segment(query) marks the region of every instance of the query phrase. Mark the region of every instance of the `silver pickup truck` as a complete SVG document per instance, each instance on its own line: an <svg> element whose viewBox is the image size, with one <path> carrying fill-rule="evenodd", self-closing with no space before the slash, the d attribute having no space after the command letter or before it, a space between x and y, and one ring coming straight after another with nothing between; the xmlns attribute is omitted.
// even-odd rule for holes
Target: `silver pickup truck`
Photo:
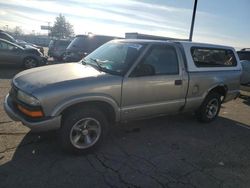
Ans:
<svg viewBox="0 0 250 188"><path fill-rule="evenodd" d="M101 143L111 124L118 122L190 111L195 112L199 121L209 122L215 119L219 112L221 103L234 99L239 95L241 68L238 57L234 49L230 47L189 42L176 42L145 40L114 40L103 45L83 59L78 63L73 63L54 65L31 69L21 72L14 77L12 83L12 89L6 97L4 104L5 110L13 120L20 121L34 131L43 131L59 129L62 147L69 151L86 151Z"/></svg>

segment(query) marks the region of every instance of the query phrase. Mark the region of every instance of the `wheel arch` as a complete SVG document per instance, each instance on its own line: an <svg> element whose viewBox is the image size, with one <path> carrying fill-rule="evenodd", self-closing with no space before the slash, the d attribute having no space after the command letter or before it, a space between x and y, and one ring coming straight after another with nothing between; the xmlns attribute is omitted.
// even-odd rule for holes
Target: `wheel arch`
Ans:
<svg viewBox="0 0 250 188"><path fill-rule="evenodd" d="M26 55L28 56L23 57L22 62L22 66L25 66L25 60L29 58L31 58L35 60L38 66L39 62L39 61L35 56L31 55Z"/></svg>
<svg viewBox="0 0 250 188"><path fill-rule="evenodd" d="M108 118L111 122L115 122L120 120L120 109L115 101L111 100L113 99L106 98L92 97L91 99L87 98L76 99L67 101L67 102L56 107L52 114L52 116L55 116L62 115L62 116L74 108L90 105L92 106L96 106L103 111Z"/></svg>
<svg viewBox="0 0 250 188"><path fill-rule="evenodd" d="M228 90L228 89L227 85L226 85L222 83L214 85L213 86L209 88L205 94L204 99L211 93L215 92L219 94L223 97L222 101L222 103L225 98L227 94Z"/></svg>
<svg viewBox="0 0 250 188"><path fill-rule="evenodd" d="M24 57L23 58L22 62L23 60L23 64L25 60L29 58L35 59L37 62L38 60L35 56L31 55L28 55Z"/></svg>

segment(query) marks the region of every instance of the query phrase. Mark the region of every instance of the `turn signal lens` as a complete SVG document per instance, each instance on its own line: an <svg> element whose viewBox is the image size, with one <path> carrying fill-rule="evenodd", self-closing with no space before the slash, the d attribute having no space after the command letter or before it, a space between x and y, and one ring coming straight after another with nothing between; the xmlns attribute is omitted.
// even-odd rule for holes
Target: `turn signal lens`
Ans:
<svg viewBox="0 0 250 188"><path fill-rule="evenodd" d="M17 105L18 109L23 113L28 116L33 117L43 117L43 112L40 110L36 111L32 111L25 108L19 105Z"/></svg>

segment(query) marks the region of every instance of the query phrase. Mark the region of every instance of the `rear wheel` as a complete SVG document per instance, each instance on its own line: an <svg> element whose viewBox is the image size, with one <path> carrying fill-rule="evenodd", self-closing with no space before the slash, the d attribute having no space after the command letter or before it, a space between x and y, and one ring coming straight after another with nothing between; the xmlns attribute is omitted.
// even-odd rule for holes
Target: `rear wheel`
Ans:
<svg viewBox="0 0 250 188"><path fill-rule="evenodd" d="M210 93L205 99L200 107L197 111L196 114L199 121L204 122L210 122L214 120L217 117L220 110L221 104L221 95L217 93Z"/></svg>
<svg viewBox="0 0 250 188"><path fill-rule="evenodd" d="M69 152L85 152L89 151L97 146L102 142L104 137L107 133L108 129L108 125L107 120L103 113L99 110L93 107L84 108L78 109L72 113L66 114L63 120L61 130L60 129L61 144L63 149Z"/></svg>
<svg viewBox="0 0 250 188"><path fill-rule="evenodd" d="M35 58L31 57L28 57L24 59L24 67L27 69L33 68L38 66L38 62Z"/></svg>

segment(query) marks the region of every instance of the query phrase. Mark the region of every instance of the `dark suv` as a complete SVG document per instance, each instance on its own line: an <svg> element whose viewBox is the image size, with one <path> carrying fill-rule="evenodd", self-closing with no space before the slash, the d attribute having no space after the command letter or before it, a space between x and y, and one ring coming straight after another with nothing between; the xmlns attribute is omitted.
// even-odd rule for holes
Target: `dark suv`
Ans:
<svg viewBox="0 0 250 188"><path fill-rule="evenodd" d="M55 40L51 40L49 44L48 56L52 57L57 60L62 60L65 55L66 51L66 49L70 43L71 42L70 40L60 39L53 39Z"/></svg>
<svg viewBox="0 0 250 188"><path fill-rule="evenodd" d="M100 35L77 35L69 45L66 50L66 55L63 60L66 62L76 62L81 60L85 55L90 53L105 43L114 39L117 39L117 37Z"/></svg>
<svg viewBox="0 0 250 188"><path fill-rule="evenodd" d="M239 57L240 60L246 60L250 61L250 48L244 48L239 51L237 51L237 53Z"/></svg>

